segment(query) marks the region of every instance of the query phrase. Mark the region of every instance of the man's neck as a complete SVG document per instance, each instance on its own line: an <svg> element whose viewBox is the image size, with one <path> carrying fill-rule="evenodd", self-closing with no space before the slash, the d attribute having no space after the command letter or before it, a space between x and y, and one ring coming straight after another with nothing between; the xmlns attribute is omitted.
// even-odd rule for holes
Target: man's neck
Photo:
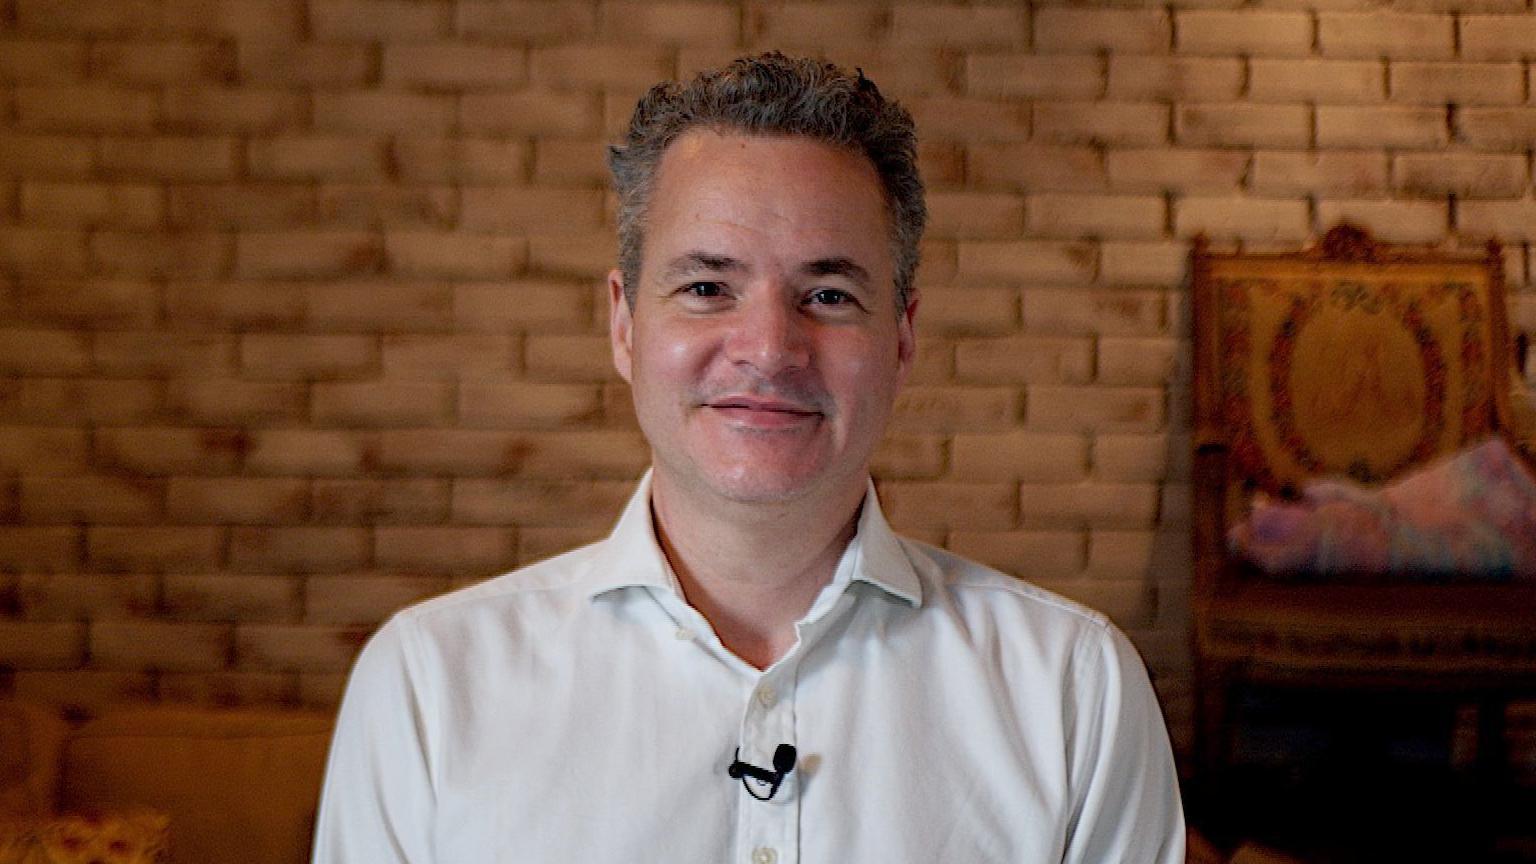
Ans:
<svg viewBox="0 0 1536 864"><path fill-rule="evenodd" d="M705 616L726 648L757 669L766 668L785 654L796 642L795 623L803 618L823 587L832 580L841 557L856 529L864 488L850 489L812 504L762 505L733 502L705 502L662 481L653 483L651 506L660 545L679 580L687 602Z"/></svg>

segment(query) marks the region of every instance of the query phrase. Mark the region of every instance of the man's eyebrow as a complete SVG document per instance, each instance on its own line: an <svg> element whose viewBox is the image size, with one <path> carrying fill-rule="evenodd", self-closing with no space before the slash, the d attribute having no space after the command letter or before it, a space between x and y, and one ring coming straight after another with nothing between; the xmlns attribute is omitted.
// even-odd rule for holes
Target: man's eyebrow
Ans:
<svg viewBox="0 0 1536 864"><path fill-rule="evenodd" d="M848 279L860 285L868 285L870 281L870 275L866 269L849 258L843 257L832 257L813 260L801 267L802 272L811 276L840 276Z"/></svg>
<svg viewBox="0 0 1536 864"><path fill-rule="evenodd" d="M671 260L664 270L664 277L671 278L702 271L709 272L734 272L743 269L743 264L737 259L727 256L694 251L685 254Z"/></svg>

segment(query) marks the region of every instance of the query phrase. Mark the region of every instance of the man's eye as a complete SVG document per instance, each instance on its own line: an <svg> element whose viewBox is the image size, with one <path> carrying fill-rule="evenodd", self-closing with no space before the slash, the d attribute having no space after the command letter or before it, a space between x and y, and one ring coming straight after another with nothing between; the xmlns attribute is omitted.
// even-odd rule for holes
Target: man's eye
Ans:
<svg viewBox="0 0 1536 864"><path fill-rule="evenodd" d="M687 284L681 292L693 297L706 298L717 297L723 295L723 287L717 282L693 282Z"/></svg>
<svg viewBox="0 0 1536 864"><path fill-rule="evenodd" d="M856 302L854 297L846 291L828 288L816 290L809 295L808 301L814 304L831 306L851 304Z"/></svg>

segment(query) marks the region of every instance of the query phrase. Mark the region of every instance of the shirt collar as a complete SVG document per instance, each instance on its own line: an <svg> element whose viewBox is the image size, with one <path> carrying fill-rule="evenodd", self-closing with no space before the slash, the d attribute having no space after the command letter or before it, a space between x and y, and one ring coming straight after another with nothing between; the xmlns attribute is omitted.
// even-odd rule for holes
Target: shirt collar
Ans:
<svg viewBox="0 0 1536 864"><path fill-rule="evenodd" d="M589 599L623 588L646 587L665 589L682 598L682 590L657 541L650 502L652 473L647 469L609 536L600 542L592 571L587 577ZM871 480L862 503L855 537L845 552L834 575L834 582L866 582L916 607L922 604L921 583L899 539L891 529L880 508L877 493Z"/></svg>

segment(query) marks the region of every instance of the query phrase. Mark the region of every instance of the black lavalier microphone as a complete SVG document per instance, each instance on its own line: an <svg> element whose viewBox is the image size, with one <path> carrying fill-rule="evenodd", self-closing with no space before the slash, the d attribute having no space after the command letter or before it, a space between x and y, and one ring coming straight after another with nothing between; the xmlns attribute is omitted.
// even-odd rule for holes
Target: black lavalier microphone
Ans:
<svg viewBox="0 0 1536 864"><path fill-rule="evenodd" d="M764 801L771 800L776 794L785 777L793 770L796 764L797 754L796 748L789 744L779 744L773 754L773 769L770 770L744 762L739 759L739 748L736 749L732 763L727 767L727 775L734 779L741 779L743 786L752 797ZM767 795L759 795L745 778L751 778L769 786Z"/></svg>

